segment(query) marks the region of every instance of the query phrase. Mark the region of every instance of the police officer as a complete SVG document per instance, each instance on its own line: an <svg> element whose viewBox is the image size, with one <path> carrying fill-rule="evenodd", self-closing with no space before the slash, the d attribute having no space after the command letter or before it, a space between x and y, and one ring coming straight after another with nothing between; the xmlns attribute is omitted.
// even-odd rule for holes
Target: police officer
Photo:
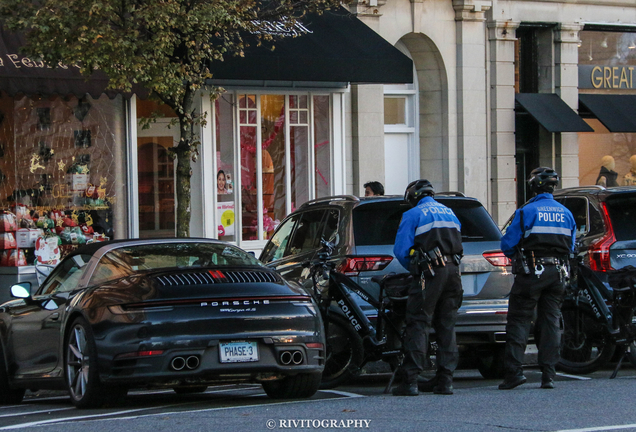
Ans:
<svg viewBox="0 0 636 432"><path fill-rule="evenodd" d="M410 288L407 304L406 325L404 345L405 357L403 364L398 372L401 379L400 385L394 389L393 394L401 396L418 396L418 376L425 364L431 324L434 328L438 346L436 377L432 380L421 384L421 391L433 391L439 394L453 394L452 377L458 361L458 354L455 332L455 323L458 309L461 304L463 292L459 270L459 264L463 250L461 240L460 223L451 209L434 200L434 188L428 180L422 179L409 184L403 198L414 207L404 213L396 237L394 253L401 264L415 275L415 281Z"/></svg>
<svg viewBox="0 0 636 432"><path fill-rule="evenodd" d="M536 331L540 334L538 345L538 360L542 373L541 389L554 389L555 366L559 359L561 307L565 290L565 283L568 278L568 258L574 249L576 230L576 224L570 211L562 205L554 200L552 194L559 181L559 176L552 168L540 167L532 171L528 184L533 192L537 195L516 211L514 218L501 241L501 248L505 255L513 259L513 271L515 278L509 299L506 331L505 368L505 378L498 388L502 390L512 389L526 382L526 378L523 374L522 364L535 307L537 307Z"/></svg>

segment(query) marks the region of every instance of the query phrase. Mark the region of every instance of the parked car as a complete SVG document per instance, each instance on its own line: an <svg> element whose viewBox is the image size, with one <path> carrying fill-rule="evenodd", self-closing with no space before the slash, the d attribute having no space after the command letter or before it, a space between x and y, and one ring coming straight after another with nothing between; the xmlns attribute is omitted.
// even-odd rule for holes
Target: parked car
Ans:
<svg viewBox="0 0 636 432"><path fill-rule="evenodd" d="M605 188L601 186L586 186L562 189L554 191L554 199L562 204L572 212L577 226L577 234L578 252L583 257L583 262L598 274L602 280L607 281L606 272L613 269L619 269L629 265L636 266L636 187L629 186Z"/></svg>
<svg viewBox="0 0 636 432"><path fill-rule="evenodd" d="M313 258L319 248L321 238L331 241L337 246L333 256L338 265L337 269L377 296L380 287L370 279L376 275L407 272L392 254L396 233L403 213L411 207L399 196L380 196L360 198L349 196L334 196L307 202L283 220L261 253L260 260L289 280L293 280L310 290L311 282L302 273L302 263ZM456 325L457 338L462 359L476 359L478 368L483 376L489 378L502 377L508 295L513 282L509 260L499 251L501 232L484 207L477 199L466 197L459 193L439 193L434 198L452 209L461 222L464 252L461 267L464 297Z"/></svg>
<svg viewBox="0 0 636 432"><path fill-rule="evenodd" d="M275 272L266 268L251 255L236 247L220 241L204 239L150 239L95 243L81 247L62 260L32 296L29 282L15 285L10 289L15 299L0 305L0 403L19 403L26 389L67 389L74 405L80 408L100 406L104 401L123 397L131 387L168 387L179 393L200 393L213 383L261 382L266 393L273 398L310 397L318 390L324 363L324 340L322 320L312 299L299 285L285 281Z"/></svg>

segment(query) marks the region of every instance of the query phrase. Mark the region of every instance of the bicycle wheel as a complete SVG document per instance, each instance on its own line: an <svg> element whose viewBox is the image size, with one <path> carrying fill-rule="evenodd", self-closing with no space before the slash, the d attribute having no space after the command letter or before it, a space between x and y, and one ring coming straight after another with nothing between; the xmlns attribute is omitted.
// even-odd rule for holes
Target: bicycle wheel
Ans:
<svg viewBox="0 0 636 432"><path fill-rule="evenodd" d="M574 374L587 374L596 371L610 361L616 347L610 340L610 336L604 326L589 309L578 308L573 305L567 305L562 309L564 328L562 337L561 358L557 366L562 371Z"/></svg>
<svg viewBox="0 0 636 432"><path fill-rule="evenodd" d="M363 358L364 353L362 340L355 330L347 320L339 315L331 313L328 319L328 325L326 337L326 360L321 382L320 387L324 389L333 388L341 385L353 376L360 368Z"/></svg>

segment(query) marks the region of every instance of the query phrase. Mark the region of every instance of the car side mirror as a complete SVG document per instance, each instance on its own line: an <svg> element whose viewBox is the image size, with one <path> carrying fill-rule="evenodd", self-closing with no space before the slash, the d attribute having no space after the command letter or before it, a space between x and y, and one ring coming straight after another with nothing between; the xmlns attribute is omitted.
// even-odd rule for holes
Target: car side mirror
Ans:
<svg viewBox="0 0 636 432"><path fill-rule="evenodd" d="M16 298L21 298L26 299L31 297L31 292L30 294L31 287L31 283L29 282L21 282L23 283L16 284L12 286L11 287L11 295Z"/></svg>

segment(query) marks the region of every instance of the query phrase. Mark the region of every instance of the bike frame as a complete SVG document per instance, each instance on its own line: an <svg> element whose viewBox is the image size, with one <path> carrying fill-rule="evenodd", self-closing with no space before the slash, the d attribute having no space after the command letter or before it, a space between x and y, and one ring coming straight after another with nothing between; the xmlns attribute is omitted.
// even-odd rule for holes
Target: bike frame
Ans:
<svg viewBox="0 0 636 432"><path fill-rule="evenodd" d="M329 272L329 293L327 297L329 301L327 307L321 311L325 317L329 313L340 313L346 318L361 338L370 341L373 348L367 346L368 354L372 354L372 358L377 359L386 358L400 354L401 350L392 348L384 349L385 339L385 323L389 324L396 333L400 335L400 330L388 316L384 306L384 289L380 290L379 299L375 300L370 293L346 276L331 268ZM375 328L355 300L352 293L361 297L378 311L377 323ZM314 274L313 286L317 287L316 274Z"/></svg>
<svg viewBox="0 0 636 432"><path fill-rule="evenodd" d="M614 328L614 322L613 313L605 300L611 300L611 293L603 283L594 273L591 269L583 265L579 265L577 279L577 297L573 299L577 306L582 301L588 305L596 317L598 319L605 324L612 335L620 330Z"/></svg>

